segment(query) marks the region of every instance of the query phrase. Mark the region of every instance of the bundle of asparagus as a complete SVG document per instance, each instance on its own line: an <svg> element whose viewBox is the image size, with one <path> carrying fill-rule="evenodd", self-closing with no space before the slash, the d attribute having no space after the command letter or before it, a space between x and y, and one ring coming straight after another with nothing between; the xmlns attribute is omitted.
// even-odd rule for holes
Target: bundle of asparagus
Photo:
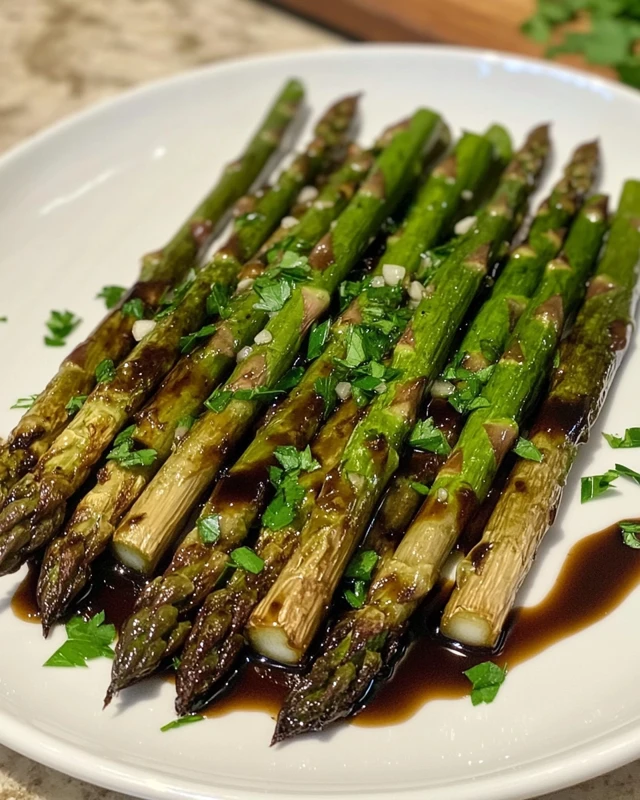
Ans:
<svg viewBox="0 0 640 800"><path fill-rule="evenodd" d="M65 614L91 579L92 565L109 546L123 564L149 577L119 635L106 703L123 688L155 672L177 656L177 712L184 715L207 704L247 646L284 665L301 665L341 588L353 609L337 618L309 669L299 673L279 715L274 741L322 728L357 709L371 685L392 662L412 614L437 582L446 558L488 492L525 419L538 405L561 335L569 330L607 229L607 198L589 196L601 160L595 142L578 146L517 247L510 251L551 148L547 127L535 128L514 155L507 132L495 125L482 135L466 133L449 149L449 130L437 113L423 109L389 127L367 151L350 142L358 98L338 100L318 121L310 144L265 188L242 198L230 240L184 283L225 212L248 191L280 143L304 96L299 82L287 83L251 143L162 252L147 256L127 300L139 299L147 325L138 344L122 303L68 359L0 451L0 572L10 572L45 549L37 588L44 633ZM442 633L467 644L493 648L558 503L577 450L597 415L628 342L640 248L640 182L627 182L604 253L533 424L530 441L542 459L517 461L482 538L459 565L457 586L442 617ZM179 536L205 491L210 493L191 530ZM65 407L80 394L87 399L72 419ZM156 567L166 555L170 565L158 576Z"/></svg>

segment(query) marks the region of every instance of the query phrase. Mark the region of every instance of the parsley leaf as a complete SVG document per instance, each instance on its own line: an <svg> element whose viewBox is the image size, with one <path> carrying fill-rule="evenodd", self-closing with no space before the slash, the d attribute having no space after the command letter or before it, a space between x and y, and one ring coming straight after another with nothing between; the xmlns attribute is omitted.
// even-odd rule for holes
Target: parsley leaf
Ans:
<svg viewBox="0 0 640 800"><path fill-rule="evenodd" d="M131 468L137 466L149 466L154 463L158 455L155 449L147 449L133 450L134 442L132 435L136 425L132 425L122 431L114 440L114 446L105 459L115 461L125 468Z"/></svg>
<svg viewBox="0 0 640 800"><path fill-rule="evenodd" d="M607 433L603 433L604 437L609 444L611 448L615 449L640 447L640 428L636 427L626 429L623 437Z"/></svg>
<svg viewBox="0 0 640 800"><path fill-rule="evenodd" d="M80 616L73 617L65 626L68 639L44 664L44 666L69 667L80 666L85 667L87 660L102 657L114 658L114 653L110 646L114 640L116 635L115 625L104 624L105 616L104 611L97 614L87 622Z"/></svg>
<svg viewBox="0 0 640 800"><path fill-rule="evenodd" d="M198 330L180 338L179 344L181 353L186 354L192 351L196 345L199 339L208 338L216 332L216 326L211 324L202 327Z"/></svg>
<svg viewBox="0 0 640 800"><path fill-rule="evenodd" d="M96 379L98 383L107 383L113 381L116 374L114 362L110 359L105 359L97 365L95 372Z"/></svg>
<svg viewBox="0 0 640 800"><path fill-rule="evenodd" d="M430 487L423 483L415 481L411 481L410 486L419 494L424 496L429 495Z"/></svg>
<svg viewBox="0 0 640 800"><path fill-rule="evenodd" d="M353 589L346 589L344 593L345 598L351 607L358 609L363 606L366 598L366 583L363 581L355 581L353 585Z"/></svg>
<svg viewBox="0 0 640 800"><path fill-rule="evenodd" d="M218 283L213 283L211 290L206 302L206 311L209 316L219 316L223 319L227 319L231 312L228 306L230 298L230 290L228 286Z"/></svg>
<svg viewBox="0 0 640 800"><path fill-rule="evenodd" d="M372 573L378 562L379 558L378 554L372 550L365 550L354 555L347 567L345 573L345 578L352 578L363 581L370 581Z"/></svg>
<svg viewBox="0 0 640 800"><path fill-rule="evenodd" d="M640 474L632 469L621 464L615 464L615 472L620 476L629 478L639 484L640 484Z"/></svg>
<svg viewBox="0 0 640 800"><path fill-rule="evenodd" d="M83 321L72 312L68 311L61 311L51 310L49 320L45 323L50 335L44 337L45 344L55 347L64 346L66 343L66 339L80 324Z"/></svg>
<svg viewBox="0 0 640 800"><path fill-rule="evenodd" d="M506 667L503 669L491 661L487 661L473 667L463 673L468 678L472 685L471 698L473 706L483 703L492 703L507 675Z"/></svg>
<svg viewBox="0 0 640 800"><path fill-rule="evenodd" d="M620 528L624 544L633 549L640 549L640 540L638 536L640 533L640 522L624 521L620 523Z"/></svg>
<svg viewBox="0 0 640 800"><path fill-rule="evenodd" d="M205 406L211 411L218 413L223 411L232 400L234 392L230 390L219 389L214 391L205 402Z"/></svg>
<svg viewBox="0 0 640 800"><path fill-rule="evenodd" d="M182 727L186 725L204 720L204 716L197 714L190 714L179 718L178 718L166 724L160 728L161 732L165 732L177 728Z"/></svg>
<svg viewBox="0 0 640 800"><path fill-rule="evenodd" d="M417 423L410 434L409 443L412 447L426 451L433 452L438 455L447 456L451 452L451 448L443 432L436 427L434 419L431 417Z"/></svg>
<svg viewBox="0 0 640 800"><path fill-rule="evenodd" d="M305 372L304 367L300 366L296 367L293 367L286 373L283 376L274 387L274 391L281 392L287 392L297 386L300 382Z"/></svg>
<svg viewBox="0 0 640 800"><path fill-rule="evenodd" d="M292 293L291 285L286 281L272 281L274 282L264 283L260 285L254 284L254 290L260 299L253 307L257 310L263 310L270 313L278 312L282 309Z"/></svg>
<svg viewBox="0 0 640 800"><path fill-rule="evenodd" d="M276 493L266 509L262 517L262 524L272 530L280 530L293 522L298 508L306 492L299 482L300 472L310 472L320 468L320 464L312 456L309 445L305 449L300 451L292 446L280 446L275 449L274 454L281 467L271 467L269 473L271 481L276 489Z"/></svg>
<svg viewBox="0 0 640 800"><path fill-rule="evenodd" d="M66 410L69 415L72 416L78 412L82 407L86 401L88 396L86 395L78 395L72 397L67 403L65 407Z"/></svg>
<svg viewBox="0 0 640 800"><path fill-rule="evenodd" d="M132 298L124 303L121 310L122 316L130 316L140 320L144 318L145 314L145 305L141 298Z"/></svg>
<svg viewBox="0 0 640 800"><path fill-rule="evenodd" d="M219 540L221 535L220 520L220 514L212 514L197 520L196 525L200 540L206 545L210 545L214 544Z"/></svg>
<svg viewBox="0 0 640 800"><path fill-rule="evenodd" d="M314 390L319 397L323 400L324 406L324 415L326 419L332 413L336 406L337 402L337 396L335 391L338 381L337 377L333 374L328 376L316 379L314 386Z"/></svg>
<svg viewBox="0 0 640 800"><path fill-rule="evenodd" d="M109 286L104 286L100 292L96 295L96 299L103 299L107 309L111 309L115 307L127 290L120 286L111 285Z"/></svg>
<svg viewBox="0 0 640 800"><path fill-rule="evenodd" d="M513 449L514 453L524 459L537 462L541 462L543 458L542 454L538 448L529 440L523 437L519 437Z"/></svg>
<svg viewBox="0 0 640 800"><path fill-rule="evenodd" d="M14 409L30 409L35 403L39 396L38 394L34 394L29 396L20 398L9 408Z"/></svg>
<svg viewBox="0 0 640 800"><path fill-rule="evenodd" d="M162 319L175 311L180 304L191 287L193 283L193 279L189 279L173 290L168 290L160 301L160 309L155 315L156 320Z"/></svg>
<svg viewBox="0 0 640 800"><path fill-rule="evenodd" d="M587 502L603 494L612 486L614 482L619 476L618 470L608 470L605 474L583 477L581 480L581 503Z"/></svg>
<svg viewBox="0 0 640 800"><path fill-rule="evenodd" d="M322 323L313 327L310 333L308 342L307 359L310 361L318 358L321 354L328 339L332 320L328 319Z"/></svg>
<svg viewBox="0 0 640 800"><path fill-rule="evenodd" d="M259 574L264 568L264 560L257 555L254 551L247 547L243 546L232 551L230 555L230 562L232 566L243 569L253 574Z"/></svg>

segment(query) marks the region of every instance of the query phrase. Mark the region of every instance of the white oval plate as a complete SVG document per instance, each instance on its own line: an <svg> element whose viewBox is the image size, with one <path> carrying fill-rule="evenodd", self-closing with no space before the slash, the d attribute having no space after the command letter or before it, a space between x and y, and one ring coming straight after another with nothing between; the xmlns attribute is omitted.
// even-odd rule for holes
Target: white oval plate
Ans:
<svg viewBox="0 0 640 800"><path fill-rule="evenodd" d="M369 141L384 126L424 104L440 110L455 129L481 130L494 120L507 124L518 142L530 125L553 120L554 174L577 142L599 136L606 156L602 187L617 197L624 177L640 176L637 137L640 126L640 95L603 80L540 62L486 52L432 47L366 46L229 63L149 86L65 122L10 153L0 161L0 314L10 317L0 328L0 431L7 433L21 412L7 410L17 397L37 392L55 370L61 352L43 346L44 323L51 309L72 309L85 319L69 345L78 342L103 313L95 293L106 283L128 284L135 278L139 255L162 244L213 181L223 163L235 155L278 87L290 74L304 78L315 114L342 93L364 90L362 140ZM17 621L8 604L22 574L0 580L0 742L50 766L99 785L146 798L343 798L375 797L432 800L510 800L535 796L585 779L640 756L640 694L638 687L640 592L636 592L604 620L512 670L493 705L473 707L468 699L431 702L405 724L383 728L339 727L324 735L269 749L272 721L265 714L241 712L162 734L159 728L174 717L172 686L156 680L129 692L104 713L100 708L111 665L104 659L85 669L45 669L40 666L65 637L60 629L45 643L37 626ZM633 346L591 441L579 456L560 514L522 599L537 603L550 588L568 550L578 538L637 511L640 489L627 481L612 498L580 506L579 475L603 471L616 460L599 434L639 424L640 352ZM625 464L640 470L640 451L624 451Z"/></svg>

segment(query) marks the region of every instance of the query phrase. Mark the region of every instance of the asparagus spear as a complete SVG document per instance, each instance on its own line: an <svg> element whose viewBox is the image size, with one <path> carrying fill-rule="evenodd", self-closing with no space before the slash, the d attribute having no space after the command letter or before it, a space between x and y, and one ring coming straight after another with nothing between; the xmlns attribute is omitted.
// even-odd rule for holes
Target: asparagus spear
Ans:
<svg viewBox="0 0 640 800"><path fill-rule="evenodd" d="M542 461L518 460L480 542L460 564L455 589L445 609L441 627L445 635L471 645L495 647L517 593L529 570L541 541L555 516L565 482L577 454L579 444L585 441L599 413L628 344L636 300L634 292L640 255L640 182L628 181L625 185L604 254L570 337L562 346L560 362L552 380L551 389L537 415L529 438L542 454Z"/></svg>
<svg viewBox="0 0 640 800"><path fill-rule="evenodd" d="M0 450L0 503L4 502L9 491L19 478L31 470L69 420L66 406L73 397L87 395L95 384L95 369L105 358L118 362L132 348L131 328L135 318L122 313L122 306L126 301L140 298L150 310L155 309L166 290L183 279L226 211L249 189L281 142L304 97L304 89L297 80L291 80L283 88L244 153L225 168L217 184L162 251L144 256L139 280L123 299L121 304L100 323L94 332L62 362L57 373L11 433L8 444Z"/></svg>
<svg viewBox="0 0 640 800"><path fill-rule="evenodd" d="M547 128L539 128L533 132L506 171L494 196L478 219L476 227L465 235L445 264L436 273L395 351L392 364L398 375L372 404L366 418L359 423L346 449L341 465L328 476L303 536L306 543L298 549L268 594L254 611L247 629L252 646L259 652L284 663L294 664L299 662L316 632L342 573L386 484L397 468L402 447L415 421L424 391L442 367L453 338L488 269L515 230L549 149Z"/></svg>
<svg viewBox="0 0 640 800"><path fill-rule="evenodd" d="M363 411L351 398L341 404L318 433L311 446L311 452L319 467L302 475L298 481L305 495L294 521L276 530L263 526L255 546L255 551L264 564L262 571L254 573L241 569L236 570L225 587L208 593L180 656L180 664L176 674L176 712L181 715L206 705L214 686L231 668L245 645L243 630L254 606L266 593L292 554L299 541L299 534L328 472L338 464L347 441ZM224 552L230 548L221 548L219 541L216 549ZM225 565L230 562L220 559L219 564Z"/></svg>
<svg viewBox="0 0 640 800"><path fill-rule="evenodd" d="M466 134L459 143L453 155L435 169L417 197L401 230L390 237L388 245L374 272L372 281L333 326L329 345L305 375L301 383L226 476L219 481L203 513L206 517L216 516L223 535L216 548L228 551L242 542L262 510L269 483L269 467L273 465L275 448L286 444L303 447L321 423L325 402L317 387L323 384L330 393L337 381L330 382L332 374L339 371L349 348L349 333L362 331L365 338L369 329L362 321L373 316L373 325L381 324L380 316L398 307L403 292L376 288L376 277L379 281L387 264L404 270L403 282L408 286L420 264L422 253L434 244L454 218L462 194L476 191L490 165L492 148L487 138ZM211 556L207 553L202 560L202 572L210 571L207 582L199 576L199 585L214 585L220 566L220 560L213 561L214 572L206 568ZM385 347L391 348L402 331L402 326L390 332L387 326L394 325L392 319L384 320L386 336ZM203 598L181 598L181 611ZM290 533L286 538L293 542L294 536ZM381 290L383 301L381 305L378 294ZM311 479L318 480L316 471Z"/></svg>
<svg viewBox="0 0 640 800"><path fill-rule="evenodd" d="M200 327L206 316L208 297L213 287L234 285L242 263L252 256L268 236L310 175L318 170L330 144L321 136L316 136L308 151L297 158L292 166L282 174L276 186L258 198L253 212L243 219L228 242L198 274L180 302L164 316L116 370L112 381L99 383L77 415L44 456L33 473L27 474L14 488L0 516L0 573L16 569L28 554L48 542L59 528L64 516L66 501L82 485L90 470L124 422L139 409L142 403L177 360L183 335ZM322 131L344 131L355 112L356 98L347 98L330 108L320 124Z"/></svg>
<svg viewBox="0 0 640 800"><path fill-rule="evenodd" d="M84 496L77 506L64 534L51 543L44 557L38 584L38 603L45 633L89 580L92 563L107 546L118 523L169 455L181 422L198 413L210 392L231 369L239 351L250 343L268 319L267 311L254 309L260 298L254 289L246 288L236 294L225 310L223 319L217 324L215 333L203 347L181 359L155 395L137 416L137 423L130 435L135 447L156 452L153 463L130 466L112 460L101 470L95 487ZM318 198L295 227L284 229L290 251L303 256L327 230L332 220L343 210L370 166L372 155L353 148L347 162L331 176ZM268 254L273 254L273 245L283 241L280 235L263 254L245 268L254 277L243 282L249 284L260 270L265 270ZM281 270L277 257L273 267L265 273L265 279ZM331 131L333 140L341 136L341 130Z"/></svg>
<svg viewBox="0 0 640 800"><path fill-rule="evenodd" d="M368 243L412 179L414 163L426 148L438 140L442 129L438 115L421 109L407 121L394 127L388 143L353 200L337 221L335 228L318 243L309 256L310 279L294 288L290 297L266 327L268 343L254 347L251 353L235 370L222 392L215 394L209 402L210 412L203 415L127 516L113 538L119 559L148 572L171 543L180 524L202 491L215 476L229 450L247 429L257 412L260 394L274 386L291 364L310 325L326 311L331 295L360 257ZM209 549L198 537L188 536L179 549L165 575L152 581L140 597L137 610L124 626L119 642L106 703L121 688L142 677L157 665L159 649L167 656L177 647L188 629L188 623L178 623L180 598L192 595L197 574L192 576L189 566L194 560L199 568L201 554ZM241 399L233 394L239 390L249 390L249 399Z"/></svg>
<svg viewBox="0 0 640 800"><path fill-rule="evenodd" d="M532 223L526 243L516 248L498 278L491 294L472 321L448 368L441 377L444 381L449 374L461 376L464 387L464 373L478 373L495 363L503 351L508 337L535 290L546 263L558 253L565 239L567 226L584 199L598 172L599 154L597 143L586 143L577 148L564 170L562 178L554 187L550 195L540 206ZM421 503L422 496L414 484L431 485L437 471L445 462L448 448L443 446L439 455L434 452L416 455L405 464L391 482L374 524L366 539L366 547L375 550L381 558L388 552L390 546L406 529ZM451 448L456 442L463 423L464 413L449 406L440 430ZM450 389L454 388L452 384L443 383ZM463 367L462 374L456 367Z"/></svg>
<svg viewBox="0 0 640 800"><path fill-rule="evenodd" d="M517 324L508 349L496 367L482 395L488 404L472 412L446 465L440 470L425 502L393 556L377 571L364 607L339 622L330 640L330 647L286 700L278 721L274 741L279 741L300 732L322 729L331 722L349 713L393 652L406 622L417 606L434 585L444 561L469 516L486 495L500 462L515 440L521 416L543 381L562 328L563 319L579 302L585 280L597 256L606 227L606 200L599 196L589 201L571 229L563 256L549 263L530 307Z"/></svg>

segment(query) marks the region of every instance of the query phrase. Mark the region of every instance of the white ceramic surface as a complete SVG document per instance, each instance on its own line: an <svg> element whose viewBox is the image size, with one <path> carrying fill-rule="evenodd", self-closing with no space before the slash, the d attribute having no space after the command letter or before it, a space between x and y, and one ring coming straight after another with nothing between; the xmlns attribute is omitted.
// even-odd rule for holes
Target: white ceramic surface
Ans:
<svg viewBox="0 0 640 800"><path fill-rule="evenodd" d="M282 80L293 74L305 79L314 112L342 93L363 90L363 142L422 103L441 110L454 128L483 129L494 120L508 124L517 141L536 122L553 120L554 175L573 146L585 138L600 137L606 157L601 187L617 196L624 177L640 176L637 135L640 125L640 95L611 83L549 64L490 53L447 48L366 46L235 62L178 77L129 94L51 129L0 159L0 316L10 316L0 327L0 429L6 434L21 412L7 410L17 397L39 391L54 370L61 352L41 344L49 309L72 309L85 319L68 344L76 344L103 313L95 294L103 284L132 282L140 254L161 244L210 185L224 161L233 156ZM639 591L604 620L512 670L493 705L473 707L468 699L431 702L405 724L383 728L339 727L328 734L269 749L272 721L264 714L241 712L162 734L158 728L173 718L171 685L155 681L131 691L104 713L100 709L110 663L99 660L85 670L44 669L40 665L64 638L59 629L44 643L38 627L17 621L8 605L21 574L0 581L0 742L60 770L95 783L145 798L218 798L222 800L377 797L434 800L517 800L569 785L640 756L640 695L636 689L640 639L635 634L640 606ZM598 433L639 424L637 400L640 353L633 345L592 439L580 455L556 523L522 598L527 604L539 601L550 588L567 552L576 539L624 516L637 515L639 488L626 481L609 497L582 507L579 501L579 475L605 471L616 459ZM640 451L624 451L624 463L640 470Z"/></svg>

